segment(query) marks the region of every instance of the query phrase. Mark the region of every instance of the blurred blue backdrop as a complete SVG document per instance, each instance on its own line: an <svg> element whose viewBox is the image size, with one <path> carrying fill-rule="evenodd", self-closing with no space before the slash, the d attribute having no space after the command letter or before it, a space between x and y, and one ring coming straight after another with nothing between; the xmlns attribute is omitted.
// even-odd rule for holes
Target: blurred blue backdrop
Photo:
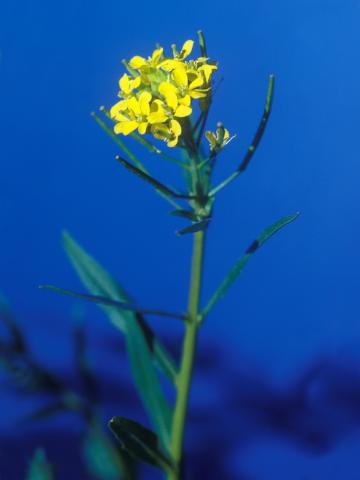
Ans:
<svg viewBox="0 0 360 480"><path fill-rule="evenodd" d="M61 249L60 234L65 227L145 305L183 310L186 300L191 239L174 236L182 221L168 215L167 203L114 162L116 147L91 118L90 112L115 101L122 58L150 53L157 42L164 46L194 38L199 27L205 32L211 58L220 60L218 78L224 77L210 119L209 128L221 120L236 137L220 160L215 177L220 181L237 166L253 135L263 107L268 75L274 72L277 81L273 112L265 137L248 171L218 196L215 219L209 231L203 299L207 299L232 264L265 225L299 209L302 215L254 256L230 294L213 310L203 331L200 348L211 360L206 377L200 373L195 381L192 409L212 412L202 420L209 444L203 460L229 435L231 447L225 452L229 479L358 480L358 458L360 454L360 383L359 208L360 28L360 0L232 0L171 3L163 0L130 4L117 1L97 2L78 0L60 2L4 0L0 7L0 153L1 157L0 196L1 211L0 289L10 300L40 362L71 376L71 300L38 290L37 285L46 282L81 291L79 283ZM107 349L107 339L119 335L95 306L85 306L92 358L99 374L121 380L128 368L124 358ZM0 476L7 480L22 478L11 469L12 446L24 435L16 419L31 407L28 400L10 396L2 385ZM146 163L158 177L175 179L176 168L146 154ZM171 321L157 320L152 325L163 335L173 338L181 332ZM226 429L210 440L211 418ZM226 478L214 469L205 478ZM109 414L122 414L114 401ZM80 478L73 467L65 478ZM236 410L241 421L233 423ZM62 442L63 456L70 457ZM41 440L34 435L33 446Z"/></svg>

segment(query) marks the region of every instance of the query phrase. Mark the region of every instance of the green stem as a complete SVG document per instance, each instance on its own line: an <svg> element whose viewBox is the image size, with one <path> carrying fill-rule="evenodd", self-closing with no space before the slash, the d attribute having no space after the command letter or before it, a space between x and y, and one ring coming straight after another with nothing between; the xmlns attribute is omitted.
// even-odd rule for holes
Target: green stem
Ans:
<svg viewBox="0 0 360 480"><path fill-rule="evenodd" d="M168 474L168 480L181 480L181 468L183 449L185 424L188 406L189 397L197 340L200 293L201 291L203 262L205 238L205 231L200 231L194 234L194 240L190 288L188 308L188 318L186 326L180 370L178 378L177 387L178 391L173 420L171 446L171 451L173 459L177 467L176 471Z"/></svg>

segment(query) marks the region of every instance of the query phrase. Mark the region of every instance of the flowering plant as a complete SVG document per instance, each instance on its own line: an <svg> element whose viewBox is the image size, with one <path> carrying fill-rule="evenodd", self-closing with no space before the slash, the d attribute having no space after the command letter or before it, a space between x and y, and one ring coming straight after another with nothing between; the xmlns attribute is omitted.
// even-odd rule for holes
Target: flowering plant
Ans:
<svg viewBox="0 0 360 480"><path fill-rule="evenodd" d="M100 304L114 324L124 334L135 383L154 430L144 427L137 422L120 416L110 420L109 426L124 448L134 458L160 468L169 480L184 479L184 436L192 374L195 359L198 332L213 306L223 297L242 271L251 256L274 234L298 217L297 213L282 218L265 229L250 245L246 252L235 263L208 301L203 304L201 297L203 277L204 250L207 231L213 217L214 201L217 194L246 170L263 135L270 115L274 88L274 75L270 76L264 111L252 142L235 171L218 185L213 185L213 172L220 155L232 138L226 128L219 122L215 131L205 131L214 92L214 75L218 69L218 63L209 59L203 34L199 32L200 57L190 58L195 43L191 40L186 41L180 50L173 46L171 56L166 56L162 47L157 47L150 57L133 56L129 62L123 61L127 71L120 78L119 100L108 110L102 106L102 117L94 113L95 119L120 148L121 154L115 157L121 165L147 183L173 207L173 214L185 219L190 223L176 233L180 236L188 234L193 235L193 248L188 303L186 314L139 307L125 291L67 232L64 236L65 248L82 281L91 294L79 293L50 286L45 287L56 291ZM184 174L184 190L174 189L151 175L145 166L123 141L123 136L131 136L151 153L163 157L179 166ZM180 320L184 326L181 359L175 359L150 328L146 320L149 315L170 317ZM171 403L164 393L158 375L163 375L175 389L175 402ZM169 153L176 149L182 153L177 157ZM160 141L172 150L163 150ZM202 144L205 136L207 144Z"/></svg>

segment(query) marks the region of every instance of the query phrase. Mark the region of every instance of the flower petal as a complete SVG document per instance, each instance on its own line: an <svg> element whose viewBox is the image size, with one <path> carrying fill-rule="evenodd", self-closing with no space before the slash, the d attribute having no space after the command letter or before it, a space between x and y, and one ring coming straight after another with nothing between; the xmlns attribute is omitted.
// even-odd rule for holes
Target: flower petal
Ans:
<svg viewBox="0 0 360 480"><path fill-rule="evenodd" d="M138 127L138 123L135 121L124 121L115 125L114 129L115 133L119 134L128 135Z"/></svg>
<svg viewBox="0 0 360 480"><path fill-rule="evenodd" d="M132 90L138 88L140 86L141 82L141 78L142 77L138 76L133 79L135 80L132 80L131 85Z"/></svg>
<svg viewBox="0 0 360 480"><path fill-rule="evenodd" d="M148 124L147 122L143 122L139 124L138 128L138 132L142 135L144 135L146 132Z"/></svg>
<svg viewBox="0 0 360 480"><path fill-rule="evenodd" d="M213 72L213 71L217 70L217 66L213 65L202 65L198 70L203 72L206 82L208 83Z"/></svg>
<svg viewBox="0 0 360 480"><path fill-rule="evenodd" d="M125 94L129 94L131 92L130 85L130 81L129 77L126 73L120 78L119 83L121 89Z"/></svg>
<svg viewBox="0 0 360 480"><path fill-rule="evenodd" d="M141 113L140 106L138 100L136 99L137 98L133 96L127 100L127 105L129 109L130 110L136 115L140 115Z"/></svg>
<svg viewBox="0 0 360 480"><path fill-rule="evenodd" d="M139 69L146 64L146 61L143 57L139 56L135 56L130 60L129 64L132 68L137 69Z"/></svg>
<svg viewBox="0 0 360 480"><path fill-rule="evenodd" d="M167 144L168 147L172 148L176 146L178 142L178 137L176 137L173 139L168 141Z"/></svg>
<svg viewBox="0 0 360 480"><path fill-rule="evenodd" d="M206 137L210 144L210 148L213 149L214 149L217 143L217 141L216 137L214 133L210 131L206 131L205 136Z"/></svg>
<svg viewBox="0 0 360 480"><path fill-rule="evenodd" d="M176 110L176 109L178 105L178 98L176 94L172 92L168 92L165 96L165 100L167 104L172 110Z"/></svg>
<svg viewBox="0 0 360 480"><path fill-rule="evenodd" d="M182 131L182 129L180 123L176 120L172 119L170 123L171 131L172 129L173 134L177 136L177 137L181 135Z"/></svg>
<svg viewBox="0 0 360 480"><path fill-rule="evenodd" d="M188 83L188 78L186 72L184 68L175 68L177 69L173 70L172 75L175 82L176 83L180 86L185 87L187 87Z"/></svg>
<svg viewBox="0 0 360 480"><path fill-rule="evenodd" d="M176 87L172 84L168 82L161 82L159 86L159 92L160 94L165 96L169 93L172 93L177 94L178 91Z"/></svg>
<svg viewBox="0 0 360 480"><path fill-rule="evenodd" d="M203 85L203 79L199 76L193 80L190 84L189 87L190 89L194 89Z"/></svg>
<svg viewBox="0 0 360 480"><path fill-rule="evenodd" d="M186 117L192 114L192 108L184 105L179 105L176 110L174 114L175 117Z"/></svg>
<svg viewBox="0 0 360 480"><path fill-rule="evenodd" d="M125 100L121 100L111 107L110 111L110 115L112 118L116 118L119 113L127 109L127 103Z"/></svg>
<svg viewBox="0 0 360 480"><path fill-rule="evenodd" d="M140 109L142 115L147 116L149 115L150 111L150 102L152 97L151 93L147 91L143 91L140 95L139 97L139 101L138 101Z"/></svg>
<svg viewBox="0 0 360 480"><path fill-rule="evenodd" d="M194 42L193 40L187 40L184 44L180 52L180 58L184 59L185 58L190 54L193 48Z"/></svg>
<svg viewBox="0 0 360 480"><path fill-rule="evenodd" d="M169 59L165 60L158 65L158 67L170 72L176 68L184 68L184 64L180 60L174 59Z"/></svg>
<svg viewBox="0 0 360 480"><path fill-rule="evenodd" d="M152 57L152 61L154 66L156 66L159 62L163 53L163 49L164 48L160 47L153 52Z"/></svg>
<svg viewBox="0 0 360 480"><path fill-rule="evenodd" d="M208 94L208 90L190 90L189 93L190 96L195 99L202 98L206 97Z"/></svg>
<svg viewBox="0 0 360 480"><path fill-rule="evenodd" d="M178 99L180 105L181 104L186 106L190 106L191 104L191 99L190 95L186 95L183 97Z"/></svg>

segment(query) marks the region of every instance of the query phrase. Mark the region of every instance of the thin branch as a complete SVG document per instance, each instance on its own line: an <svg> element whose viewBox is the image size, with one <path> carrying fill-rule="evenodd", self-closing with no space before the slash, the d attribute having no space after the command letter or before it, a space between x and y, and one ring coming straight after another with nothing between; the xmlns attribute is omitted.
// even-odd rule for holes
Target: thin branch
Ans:
<svg viewBox="0 0 360 480"><path fill-rule="evenodd" d="M154 186L156 190L167 196L182 199L193 199L196 197L186 194L177 192L173 190L169 187L163 184L148 174L134 166L134 165L118 155L117 154L116 160L126 168L138 177Z"/></svg>
<svg viewBox="0 0 360 480"><path fill-rule="evenodd" d="M265 108L259 124L251 144L248 149L241 163L235 172L229 176L229 177L216 187L210 191L209 196L213 196L225 187L242 173L245 171L251 160L261 140L267 125L268 120L271 112L272 103L274 91L274 85L275 79L274 75L270 75L266 99Z"/></svg>
<svg viewBox="0 0 360 480"><path fill-rule="evenodd" d="M96 121L100 126L112 139L120 148L134 163L138 168L144 171L146 171L146 169L142 163L140 161L126 146L121 140L103 120L94 112L90 113L95 119ZM105 109L100 110L105 113Z"/></svg>
<svg viewBox="0 0 360 480"><path fill-rule="evenodd" d="M83 300L100 304L107 306L114 307L124 310L128 310L141 315L151 315L163 317L167 317L174 318L180 320L185 320L187 315L162 310L143 308L129 303L116 301L106 297L95 295L90 295L76 292L60 288L50 285L40 285L39 288L44 289Z"/></svg>

